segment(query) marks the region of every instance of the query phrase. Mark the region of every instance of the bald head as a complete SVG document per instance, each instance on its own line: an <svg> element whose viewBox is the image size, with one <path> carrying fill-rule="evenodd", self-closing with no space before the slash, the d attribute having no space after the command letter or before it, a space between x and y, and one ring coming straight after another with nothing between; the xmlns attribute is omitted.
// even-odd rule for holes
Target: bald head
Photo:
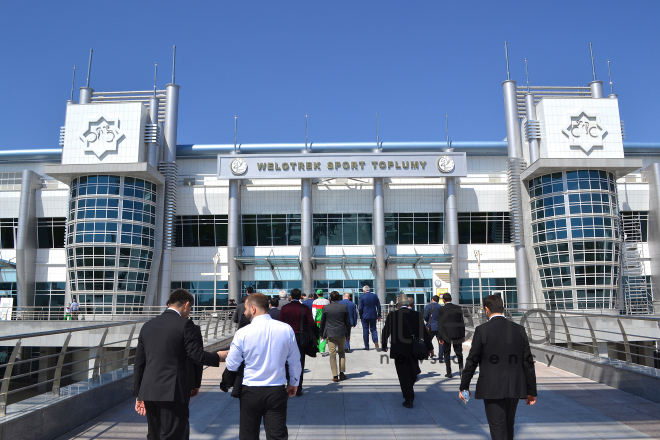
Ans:
<svg viewBox="0 0 660 440"><path fill-rule="evenodd" d="M346 293L343 295L344 300L345 299L350 299L350 294Z"/></svg>

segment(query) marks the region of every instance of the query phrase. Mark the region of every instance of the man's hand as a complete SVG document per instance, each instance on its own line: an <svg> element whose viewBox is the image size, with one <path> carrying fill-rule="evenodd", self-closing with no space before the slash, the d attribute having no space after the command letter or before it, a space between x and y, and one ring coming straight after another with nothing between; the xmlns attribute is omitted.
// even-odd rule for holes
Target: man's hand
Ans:
<svg viewBox="0 0 660 440"><path fill-rule="evenodd" d="M196 389L191 390L190 397L193 398L199 394L199 388L194 388Z"/></svg>
<svg viewBox="0 0 660 440"><path fill-rule="evenodd" d="M145 406L144 401L140 401L136 399L135 409L138 414L142 416L145 416L146 414L146 410Z"/></svg>
<svg viewBox="0 0 660 440"><path fill-rule="evenodd" d="M287 393L289 397L293 397L296 395L298 388L297 386L288 386L287 389Z"/></svg>
<svg viewBox="0 0 660 440"><path fill-rule="evenodd" d="M377 318L377 321L380 322L381 320L381 318Z"/></svg>
<svg viewBox="0 0 660 440"><path fill-rule="evenodd" d="M220 358L220 362L224 362L226 359L228 355L228 351L218 351L217 353Z"/></svg>
<svg viewBox="0 0 660 440"><path fill-rule="evenodd" d="M528 395L526 400L526 404L529 405L534 405L536 402L536 396L532 396Z"/></svg>
<svg viewBox="0 0 660 440"><path fill-rule="evenodd" d="M459 390L459 397L465 404L465 399L463 395L462 396L462 391ZM471 391L468 390L469 396L470 398L471 396Z"/></svg>
<svg viewBox="0 0 660 440"><path fill-rule="evenodd" d="M348 337L347 336L346 341L349 341L350 343L350 337Z"/></svg>
<svg viewBox="0 0 660 440"><path fill-rule="evenodd" d="M444 345L445 341L444 343L444 340L439 340L439 344L442 345Z"/></svg>

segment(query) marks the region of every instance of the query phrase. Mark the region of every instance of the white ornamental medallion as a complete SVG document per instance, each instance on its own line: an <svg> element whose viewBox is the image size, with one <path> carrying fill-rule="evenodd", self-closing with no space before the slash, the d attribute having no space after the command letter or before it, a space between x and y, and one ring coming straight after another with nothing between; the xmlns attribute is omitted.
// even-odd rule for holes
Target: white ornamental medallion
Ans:
<svg viewBox="0 0 660 440"><path fill-rule="evenodd" d="M598 116L590 114L583 110L574 115L570 115L570 122L566 127L562 129L562 133L567 137L571 147L579 147L588 155L594 147L603 147L603 138L608 134L600 125Z"/></svg>
<svg viewBox="0 0 660 440"><path fill-rule="evenodd" d="M79 138L83 144L83 149L86 153L88 151L94 153L100 159L107 153L112 151L116 152L118 144L125 136L124 132L119 127L119 119L101 115L90 120L86 131L80 133Z"/></svg>
<svg viewBox="0 0 660 440"><path fill-rule="evenodd" d="M245 174L248 168L248 164L247 163L244 159L240 158L235 158L230 164L230 168L233 174L236 175L241 175Z"/></svg>
<svg viewBox="0 0 660 440"><path fill-rule="evenodd" d="M453 171L455 167L455 163L453 159L449 156L441 156L437 161L437 166L439 170L443 173L449 173Z"/></svg>

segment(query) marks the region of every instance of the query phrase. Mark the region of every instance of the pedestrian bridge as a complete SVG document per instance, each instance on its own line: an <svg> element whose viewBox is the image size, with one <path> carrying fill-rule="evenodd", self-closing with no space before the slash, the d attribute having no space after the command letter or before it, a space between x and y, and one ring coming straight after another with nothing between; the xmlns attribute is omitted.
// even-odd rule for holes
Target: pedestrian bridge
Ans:
<svg viewBox="0 0 660 440"><path fill-rule="evenodd" d="M422 363L420 380L415 387L416 396L414 409L403 408L401 394L393 364L388 364L382 352L362 350L362 332L360 327L354 329L352 344L354 351L346 355L347 381L332 383L328 357L307 358L303 397L290 398L288 409L289 435L291 439L378 439L490 439L482 401L472 399L466 406L458 398L459 378L445 379L445 366L428 360ZM633 439L660 438L660 404L645 399L551 366L539 355L536 365L539 398L536 405L529 407L521 403L517 411L516 439ZM190 402L191 439L238 439L239 401L218 389L222 368L205 368L201 394ZM144 439L147 432L146 420L135 413L132 397L57 439ZM79 417L79 414L66 414L66 417ZM469 342L463 348L467 355Z"/></svg>

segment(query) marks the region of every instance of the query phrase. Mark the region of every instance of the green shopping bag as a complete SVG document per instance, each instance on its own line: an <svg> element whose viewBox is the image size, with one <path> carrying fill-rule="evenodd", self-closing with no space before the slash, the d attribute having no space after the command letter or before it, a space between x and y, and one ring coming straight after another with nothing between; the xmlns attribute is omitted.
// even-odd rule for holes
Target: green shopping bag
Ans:
<svg viewBox="0 0 660 440"><path fill-rule="evenodd" d="M326 349L326 347L327 339L321 339L319 342L319 353L325 353Z"/></svg>

